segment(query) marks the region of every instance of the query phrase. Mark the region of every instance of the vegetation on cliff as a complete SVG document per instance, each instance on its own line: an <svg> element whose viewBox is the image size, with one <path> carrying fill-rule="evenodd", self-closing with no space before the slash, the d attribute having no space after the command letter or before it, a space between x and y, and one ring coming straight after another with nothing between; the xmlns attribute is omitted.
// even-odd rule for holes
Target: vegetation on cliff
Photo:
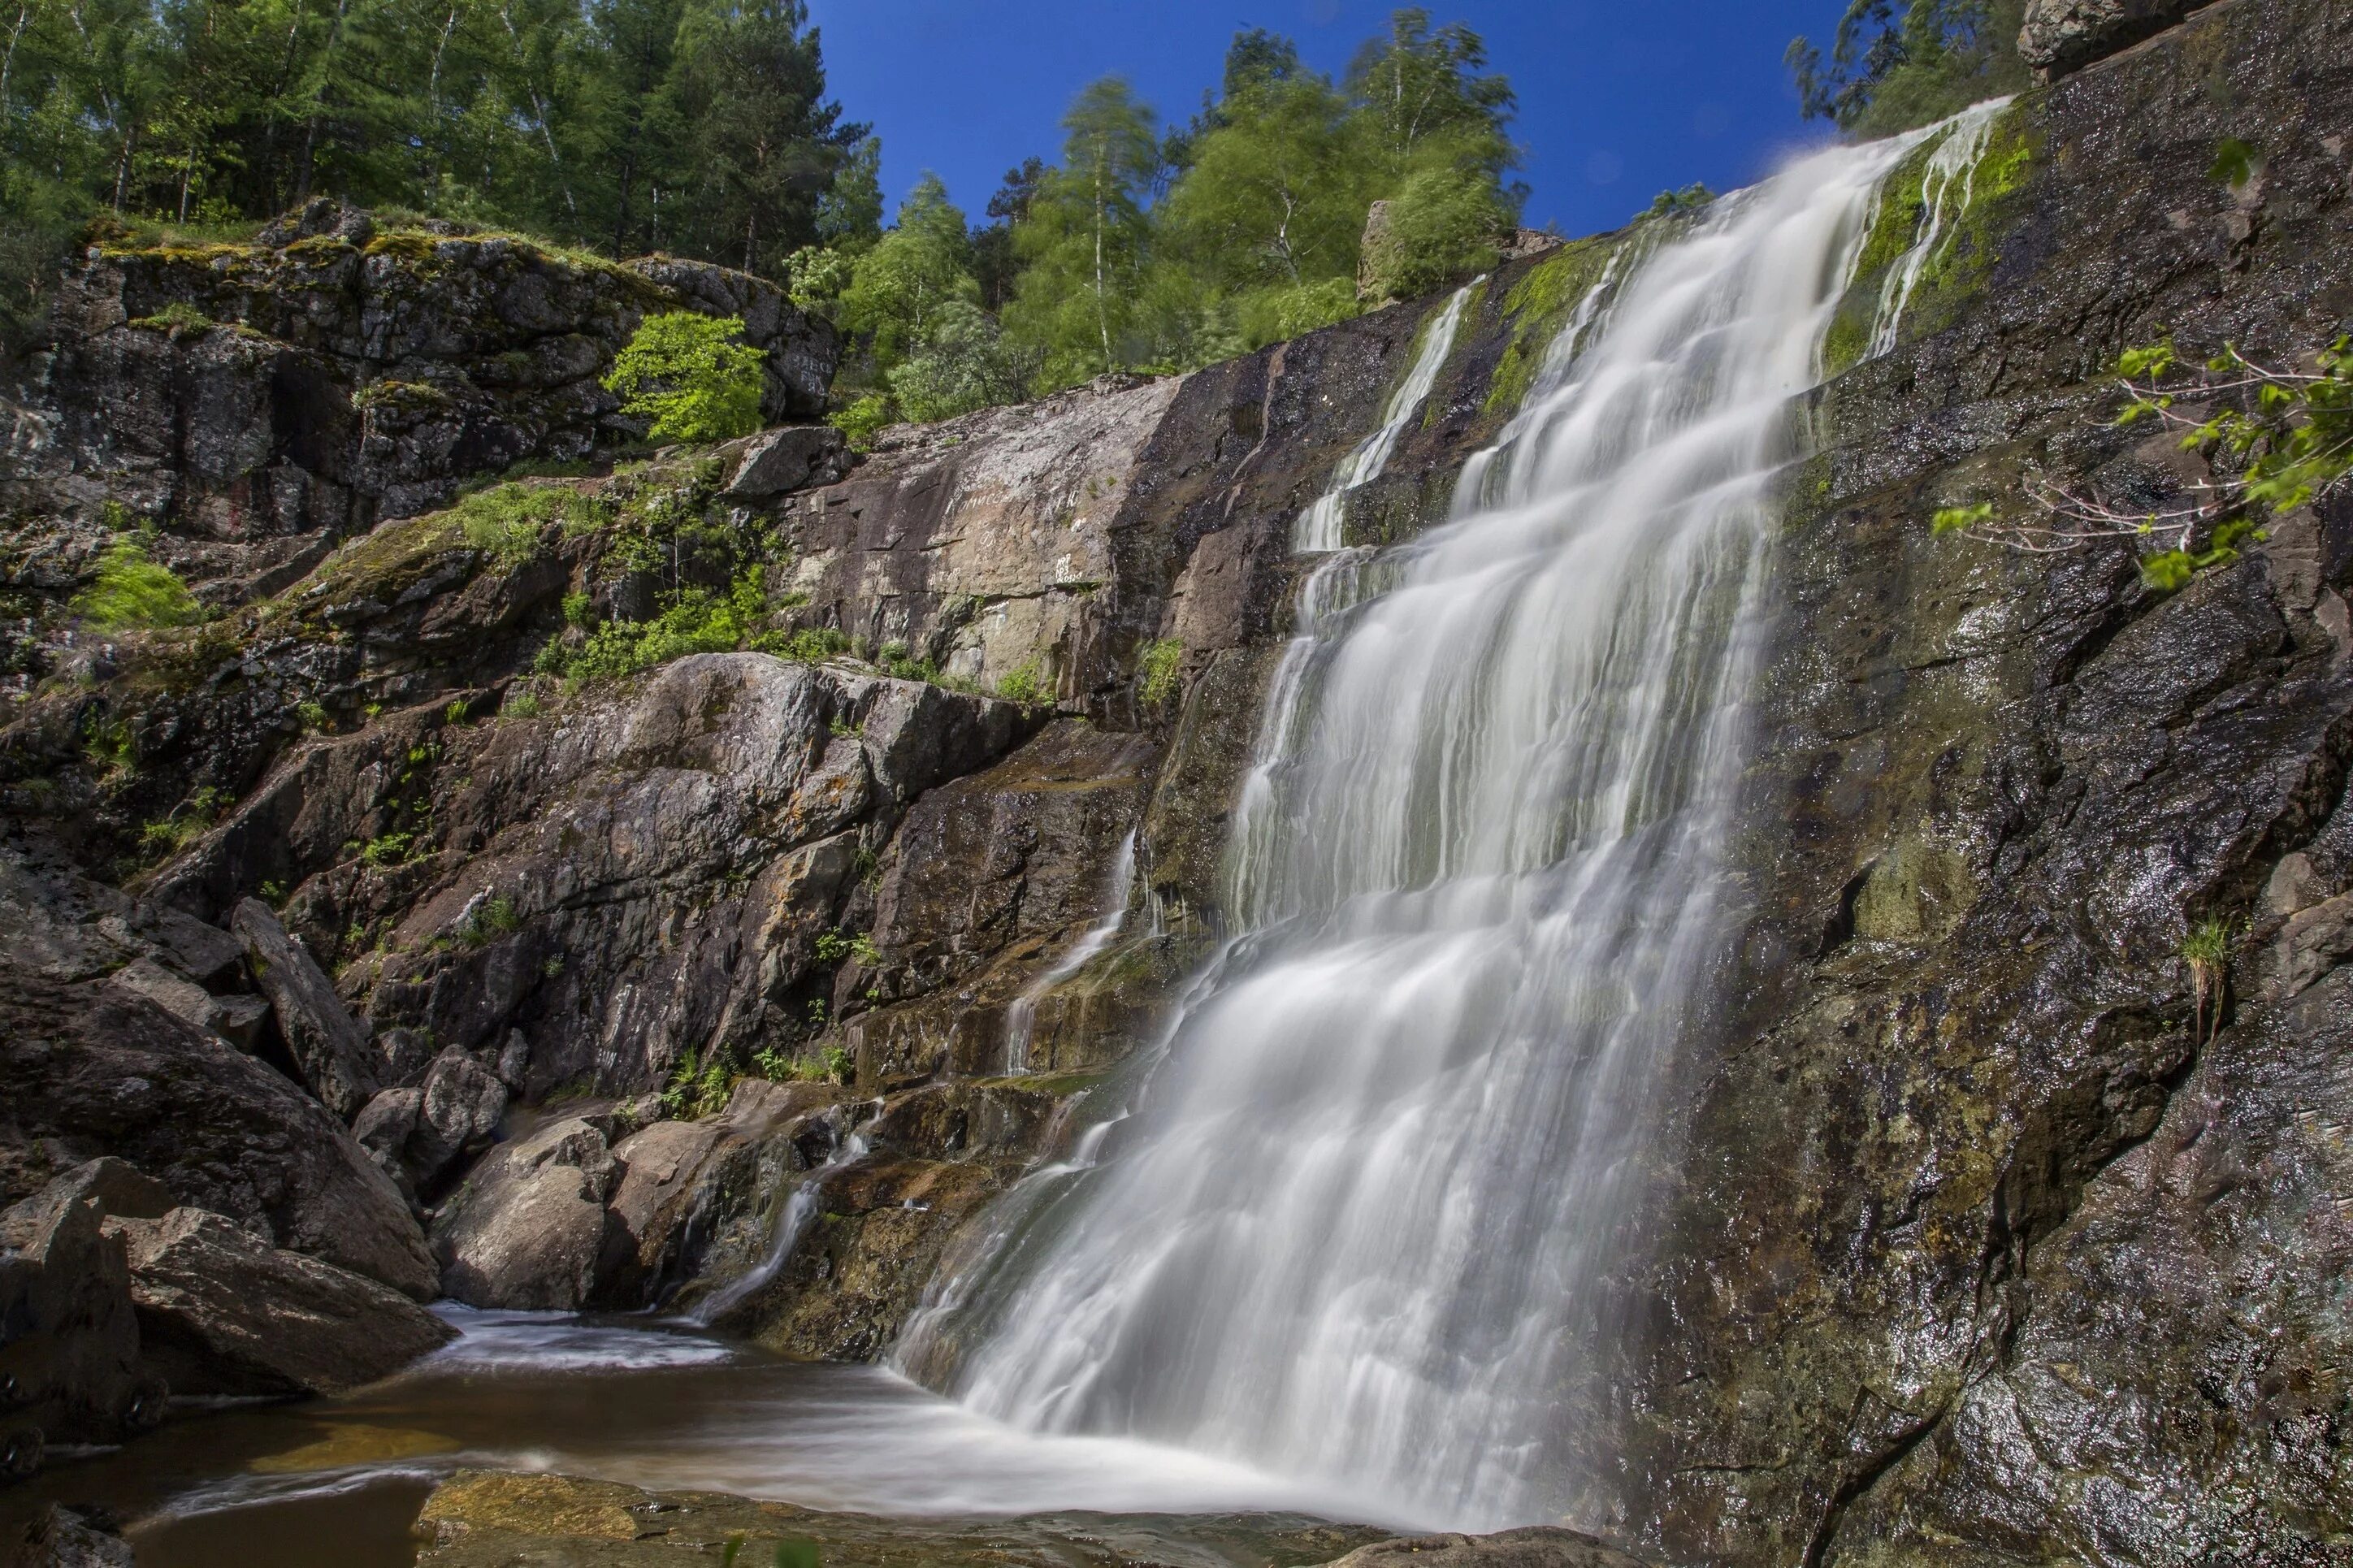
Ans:
<svg viewBox="0 0 2353 1568"><path fill-rule="evenodd" d="M1939 120L1984 99L2016 91L2028 83L2028 72L2011 44L2020 33L2025 0L1851 0L1835 31L1829 58L1805 36L1794 39L1786 55L1807 117L1830 120L1858 140L1884 136Z"/></svg>

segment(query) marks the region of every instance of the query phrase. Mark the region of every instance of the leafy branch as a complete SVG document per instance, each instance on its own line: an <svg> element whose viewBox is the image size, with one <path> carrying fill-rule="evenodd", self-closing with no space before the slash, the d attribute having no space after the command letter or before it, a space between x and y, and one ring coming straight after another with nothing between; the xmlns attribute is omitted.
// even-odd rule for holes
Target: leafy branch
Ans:
<svg viewBox="0 0 2353 1568"><path fill-rule="evenodd" d="M2196 370L2183 371L2170 339L2128 350L2120 357L2116 376L2127 401L2113 423L2120 428L2153 420L2215 468L2216 478L2189 486L2179 504L2155 509L2127 509L2037 474L2026 481L2033 512L2023 518L1998 517L1991 503L1941 509L1932 519L1936 534L1955 533L2032 554L2075 552L2109 539L2145 541L2163 546L2140 560L2144 582L2159 592L2179 589L2200 570L2237 559L2242 544L2268 538L2259 518L2284 513L2331 492L2353 471L2353 338L2342 337L2317 355L2310 373L2260 364L2233 344Z"/></svg>

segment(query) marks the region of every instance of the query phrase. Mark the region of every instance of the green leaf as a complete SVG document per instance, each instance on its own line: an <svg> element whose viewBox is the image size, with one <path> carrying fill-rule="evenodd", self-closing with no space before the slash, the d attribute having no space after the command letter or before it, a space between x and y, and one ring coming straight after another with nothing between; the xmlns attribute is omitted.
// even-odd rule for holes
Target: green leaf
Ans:
<svg viewBox="0 0 2353 1568"><path fill-rule="evenodd" d="M1993 509L1990 503L1979 503L1972 506L1940 509L1935 513L1932 521L1932 533L1938 535L1967 529L1988 521L1992 516Z"/></svg>
<svg viewBox="0 0 2353 1568"><path fill-rule="evenodd" d="M2235 137L2225 137L2218 144L2215 157L2209 170L2209 176L2235 189L2244 185L2263 170L2263 159L2254 146Z"/></svg>
<svg viewBox="0 0 2353 1568"><path fill-rule="evenodd" d="M2141 578L2147 587L2158 593L2172 593L2186 585L2194 574L2195 566L2189 555L2182 550L2173 550L2145 558L2140 563Z"/></svg>

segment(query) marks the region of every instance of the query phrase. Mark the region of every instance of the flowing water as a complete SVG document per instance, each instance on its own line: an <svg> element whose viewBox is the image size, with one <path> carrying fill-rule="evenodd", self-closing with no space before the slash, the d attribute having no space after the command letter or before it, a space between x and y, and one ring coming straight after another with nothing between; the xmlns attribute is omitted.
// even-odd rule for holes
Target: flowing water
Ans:
<svg viewBox="0 0 2353 1568"><path fill-rule="evenodd" d="M1704 1022L1708 975L1729 913L1718 855L1746 737L1741 714L1763 619L1775 476L1806 447L1795 400L1819 378L1819 345L1867 229L1879 181L1917 138L1821 153L1735 197L1597 285L1502 450L1473 467L1455 521L1388 555L1337 550L1336 529L1301 527L1297 546L1328 552L1303 585L1299 633L1280 663L1234 835L1229 898L1242 927L1195 989L1107 1157L1068 1162L1020 1234L947 1282L902 1353L982 1413L1039 1432L1120 1434L1382 1499L1428 1522L1485 1528L1553 1513L1603 1346L1619 1328L1602 1282L1624 1263L1662 1087L1683 1032Z"/></svg>
<svg viewBox="0 0 2353 1568"><path fill-rule="evenodd" d="M1006 1072L1018 1073L1029 1071L1037 1005L1050 992L1075 974L1116 938L1124 923L1134 867L1135 835L1133 830L1123 839L1114 859L1103 915L1062 956L1034 980L1007 1010Z"/></svg>
<svg viewBox="0 0 2353 1568"><path fill-rule="evenodd" d="M1335 551L1342 545L1348 493L1379 477L1408 424L1420 411L1451 350L1465 307L1477 283L1458 289L1422 332L1414 361L1386 409L1381 426L1354 449L1335 470L1324 494L1294 521L1293 547L1305 552Z"/></svg>

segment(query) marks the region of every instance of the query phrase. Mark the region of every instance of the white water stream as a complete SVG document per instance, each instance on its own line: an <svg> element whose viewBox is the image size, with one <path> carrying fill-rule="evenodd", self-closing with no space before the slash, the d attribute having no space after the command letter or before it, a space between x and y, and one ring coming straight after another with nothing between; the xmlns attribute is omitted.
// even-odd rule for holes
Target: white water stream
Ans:
<svg viewBox="0 0 2353 1568"><path fill-rule="evenodd" d="M993 1250L949 1278L903 1344L900 1363L942 1379L975 1410L1034 1430L1147 1439L1362 1496L1428 1522L1483 1529L1556 1514L1575 1489L1572 1456L1598 1403L1599 1351L1620 1327L1609 1279L1630 1263L1657 1115L1680 1036L1704 1020L1728 906L1718 855L1746 740L1742 707L1764 618L1774 477L1807 447L1794 401L1819 378L1820 343L1865 234L1879 183L1919 137L1813 155L1616 268L1584 303L1502 448L1467 469L1456 521L1387 554L1338 550L1337 530L1301 525L1298 547L1330 552L1303 586L1299 635L1282 659L1232 837L1230 904L1242 924L1183 1007L1134 1110L1101 1154L1059 1166Z"/></svg>
<svg viewBox="0 0 2353 1568"><path fill-rule="evenodd" d="M1300 552L1326 552L1340 549L1344 540L1346 501L1350 492L1380 476L1409 423L1421 409L1451 351L1465 306L1478 282L1458 289L1422 332L1413 363L1386 408L1382 425L1360 443L1336 468L1324 494L1294 521L1293 547Z"/></svg>

